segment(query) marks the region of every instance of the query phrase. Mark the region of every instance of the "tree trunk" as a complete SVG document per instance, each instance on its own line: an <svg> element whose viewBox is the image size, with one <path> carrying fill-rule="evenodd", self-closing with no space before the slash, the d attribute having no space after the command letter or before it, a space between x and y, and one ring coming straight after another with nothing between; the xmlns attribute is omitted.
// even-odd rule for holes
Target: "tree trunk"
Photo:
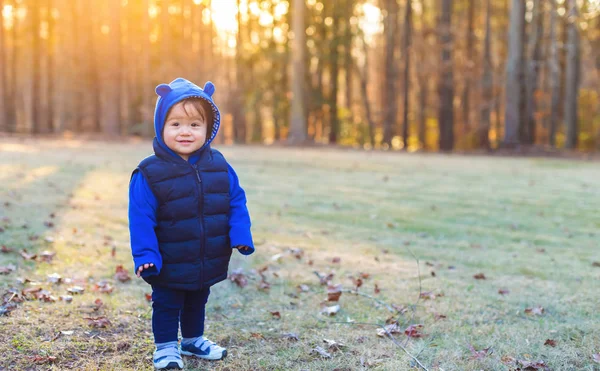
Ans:
<svg viewBox="0 0 600 371"><path fill-rule="evenodd" d="M115 136L119 134L121 115L121 68L119 58L121 46L120 17L121 18L121 0L111 0L110 5L110 34L108 35L109 41L108 49L109 51L107 63L110 66L108 70L108 80L106 84L106 90L109 94L106 94L106 108L103 110L105 115L104 128L104 133L111 136Z"/></svg>
<svg viewBox="0 0 600 371"><path fill-rule="evenodd" d="M489 133L490 127L490 122L493 94L493 66L491 52L491 0L487 0L486 5L485 32L483 64L483 74L481 82L482 100L481 118L478 133L479 146L488 150L490 149Z"/></svg>
<svg viewBox="0 0 600 371"><path fill-rule="evenodd" d="M41 49L40 27L40 0L32 0L30 9L31 13L32 51L32 83L31 106L32 133L37 134L43 132L41 104L41 87L40 83L41 79Z"/></svg>
<svg viewBox="0 0 600 371"><path fill-rule="evenodd" d="M465 85L463 93L462 104L463 111L462 113L464 129L462 133L467 133L471 130L470 115L470 100L472 79L472 72L475 66L474 55L474 27L475 5L475 0L469 0L467 33L466 34L467 45L466 58L467 58L466 65Z"/></svg>
<svg viewBox="0 0 600 371"><path fill-rule="evenodd" d="M6 109L7 111L7 103L6 96L7 98L6 79L6 61L5 57L7 53L6 52L4 33L4 18L1 14L4 6L3 1L4 0L0 0L0 132L6 132L8 127L7 120Z"/></svg>
<svg viewBox="0 0 600 371"><path fill-rule="evenodd" d="M346 11L345 24L346 26L344 40L344 60L345 82L345 92L346 100L345 98L346 107L350 113L352 111L352 95L353 89L352 78L353 74L352 59L352 47L353 37L351 21L350 21L353 16L354 6L354 0L346 0Z"/></svg>
<svg viewBox="0 0 600 371"><path fill-rule="evenodd" d="M412 37L412 0L407 0L405 17L404 40L404 45L403 45L405 61L404 70L404 94L403 120L403 149L408 151L409 129L409 117L410 75L410 61L412 53L411 49Z"/></svg>
<svg viewBox="0 0 600 371"><path fill-rule="evenodd" d="M523 68L523 31L525 19L525 11L526 3L522 0L513 0L510 15L510 22L508 38L508 58L506 66L506 89L505 122L504 145L508 147L513 147L519 144L519 133L521 114L521 80Z"/></svg>
<svg viewBox="0 0 600 371"><path fill-rule="evenodd" d="M303 0L293 0L293 4L292 24L294 35L292 42L292 92L293 94L291 103L290 130L288 138L289 143L297 145L306 142L307 138L307 125L305 113L305 83L304 79L305 73L305 66L304 61L306 49L305 16L306 6Z"/></svg>
<svg viewBox="0 0 600 371"><path fill-rule="evenodd" d="M56 85L54 79L54 69L55 31L55 24L52 11L53 7L53 0L47 0L46 5L47 9L48 35L46 61L47 59L47 94L48 104L46 120L46 126L50 132L55 132L54 119L54 109L55 103L54 99L56 96Z"/></svg>
<svg viewBox="0 0 600 371"><path fill-rule="evenodd" d="M528 66L526 77L527 85L525 125L525 143L530 144L535 144L536 128L536 98L538 87L538 83L542 60L542 42L544 31L544 18L543 5L540 0L535 0L533 4L532 14L533 14L531 23L533 28L531 33L532 35L529 48L533 51Z"/></svg>
<svg viewBox="0 0 600 371"><path fill-rule="evenodd" d="M330 114L330 120L329 143L332 144L336 144L338 140L338 136L340 129L338 113L338 101L339 79L339 50L340 38L338 29L340 23L339 10L331 6L333 23L332 22L333 37L330 54L330 69L331 89L329 98Z"/></svg>
<svg viewBox="0 0 600 371"><path fill-rule="evenodd" d="M368 125L369 136L371 147L375 149L375 124L372 117L371 110L371 106L368 98L368 94L367 85L369 80L368 75L369 71L368 54L368 46L366 42L363 37L362 41L363 51L363 55L365 59L362 73L358 65L359 64L354 64L360 79L361 97L362 98L365 112L365 115Z"/></svg>
<svg viewBox="0 0 600 371"><path fill-rule="evenodd" d="M452 151L454 143L454 112L453 103L454 99L453 62L452 58L453 42L451 27L451 20L453 4L453 0L442 0L442 12L439 26L441 51L441 74L439 84L440 103L439 116L439 127L440 131L439 142L439 146L442 151Z"/></svg>
<svg viewBox="0 0 600 371"><path fill-rule="evenodd" d="M245 106L244 98L245 88L245 83L243 67L242 48L242 29L241 12L237 12L237 17L238 31L236 37L235 71L236 83L232 93L235 104L232 111L233 127L234 138L236 143L246 143L246 129ZM238 10L240 7L240 0L237 0Z"/></svg>
<svg viewBox="0 0 600 371"><path fill-rule="evenodd" d="M579 87L580 80L579 76L580 62L580 39L578 27L578 20L579 14L576 0L569 0L568 35L567 46L566 86L565 113L566 137L565 147L568 149L576 149L578 140L578 109Z"/></svg>
<svg viewBox="0 0 600 371"><path fill-rule="evenodd" d="M141 33L141 43L140 80L142 100L141 115L141 124L142 122L141 134L145 137L150 137L152 132L153 125L152 106L152 99L154 95L150 78L150 49L151 47L149 38L150 30L150 21L148 12L149 0L140 0L142 22Z"/></svg>
<svg viewBox="0 0 600 371"><path fill-rule="evenodd" d="M561 70L558 49L558 44L556 28L557 28L557 7L556 0L551 0L551 6L550 31L549 37L550 43L549 70L550 75L551 97L550 113L549 124L549 144L552 148L556 146L556 133L558 120L561 91Z"/></svg>
<svg viewBox="0 0 600 371"><path fill-rule="evenodd" d="M7 78L8 89L4 91L8 99L6 100L8 107L6 107L7 121L7 129L10 133L16 131L17 123L17 95L18 65L18 57L17 36L17 31L19 27L19 21L16 12L13 12L11 21L13 26L10 34L11 40L11 60L7 70L5 77L10 78L9 84ZM13 10L17 5L17 0L12 0Z"/></svg>
<svg viewBox="0 0 600 371"><path fill-rule="evenodd" d="M391 147L392 137L393 137L397 114L396 79L396 61L395 57L397 45L396 39L398 24L398 5L395 0L385 0L387 14L384 20L385 50L385 90L383 107L384 109L383 134L383 144Z"/></svg>

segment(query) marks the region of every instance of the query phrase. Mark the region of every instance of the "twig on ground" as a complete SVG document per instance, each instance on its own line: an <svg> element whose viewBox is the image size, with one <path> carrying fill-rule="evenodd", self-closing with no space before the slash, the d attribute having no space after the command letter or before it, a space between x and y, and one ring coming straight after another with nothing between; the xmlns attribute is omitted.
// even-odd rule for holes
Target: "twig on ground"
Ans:
<svg viewBox="0 0 600 371"><path fill-rule="evenodd" d="M361 325L372 326L377 327L382 329L394 344L400 348L425 371L429 371L419 360L416 356L412 355L403 345L399 343L385 327L379 324L372 323L356 322L331 321L330 321L319 318L316 320L330 324L336 324L357 325ZM421 350L419 354L423 351Z"/></svg>
<svg viewBox="0 0 600 371"><path fill-rule="evenodd" d="M373 300L379 304L383 306L389 311L392 313L396 313L396 309L395 311L391 306L384 302L370 295L360 292L356 290L347 289L343 289L341 291L350 294L362 296Z"/></svg>

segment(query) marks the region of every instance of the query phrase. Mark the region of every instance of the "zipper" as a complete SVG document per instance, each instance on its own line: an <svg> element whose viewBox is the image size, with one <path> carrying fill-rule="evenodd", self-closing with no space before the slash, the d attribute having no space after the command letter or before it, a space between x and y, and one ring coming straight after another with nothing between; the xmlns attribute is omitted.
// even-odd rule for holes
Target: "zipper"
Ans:
<svg viewBox="0 0 600 371"><path fill-rule="evenodd" d="M205 232L204 220L203 215L203 203L204 199L203 192L203 186L202 181L199 170L196 166L190 164L195 171L200 188L198 200L199 204L199 216L200 220L202 244L201 245L201 261L202 263L200 271L200 281L203 286L204 284L204 269L205 247L206 243Z"/></svg>

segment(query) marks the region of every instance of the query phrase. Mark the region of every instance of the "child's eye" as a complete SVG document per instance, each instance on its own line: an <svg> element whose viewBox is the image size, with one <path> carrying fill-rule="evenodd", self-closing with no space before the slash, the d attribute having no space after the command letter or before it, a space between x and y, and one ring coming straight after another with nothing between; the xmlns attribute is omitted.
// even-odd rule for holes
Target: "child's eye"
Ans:
<svg viewBox="0 0 600 371"><path fill-rule="evenodd" d="M196 122L192 123L192 126L195 127L199 127L203 125L204 124L199 122Z"/></svg>
<svg viewBox="0 0 600 371"><path fill-rule="evenodd" d="M179 123L178 122L175 122L171 123L171 126L179 126Z"/></svg>

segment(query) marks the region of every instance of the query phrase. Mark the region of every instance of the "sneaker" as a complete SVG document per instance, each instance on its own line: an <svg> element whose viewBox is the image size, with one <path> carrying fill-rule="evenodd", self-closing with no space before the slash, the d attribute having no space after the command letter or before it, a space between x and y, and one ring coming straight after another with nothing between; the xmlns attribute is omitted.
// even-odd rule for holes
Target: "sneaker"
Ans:
<svg viewBox="0 0 600 371"><path fill-rule="evenodd" d="M201 336L195 343L186 345L181 344L181 355L192 356L208 360L219 360L224 359L227 355L227 350L217 345L213 342Z"/></svg>
<svg viewBox="0 0 600 371"><path fill-rule="evenodd" d="M176 347L170 347L154 351L153 362L155 369L183 369L183 363L179 349Z"/></svg>

